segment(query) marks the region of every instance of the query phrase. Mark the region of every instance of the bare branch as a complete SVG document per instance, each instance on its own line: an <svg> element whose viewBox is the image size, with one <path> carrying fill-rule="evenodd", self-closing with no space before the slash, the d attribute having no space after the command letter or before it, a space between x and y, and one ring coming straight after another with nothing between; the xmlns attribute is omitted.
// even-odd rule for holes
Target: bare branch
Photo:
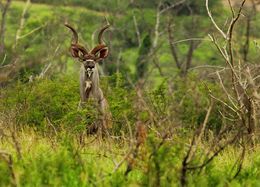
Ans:
<svg viewBox="0 0 260 187"><path fill-rule="evenodd" d="M232 14L233 19L235 17L235 13L232 5L230 0L228 0L228 1Z"/></svg>
<svg viewBox="0 0 260 187"><path fill-rule="evenodd" d="M26 37L32 34L46 26L48 24L44 24L38 27L23 35L17 37L17 41Z"/></svg>
<svg viewBox="0 0 260 187"><path fill-rule="evenodd" d="M161 2L159 3L157 7L156 22L154 32L155 37L154 35L153 49L154 48L156 48L158 41L159 35L160 35L159 31L160 19L161 14L162 14L171 9L179 5L183 4L186 0L182 0L174 4L172 4L172 5L161 10L160 11L161 6Z"/></svg>
<svg viewBox="0 0 260 187"><path fill-rule="evenodd" d="M195 166L189 167L186 169L192 170L202 168L206 166L208 164L221 152L229 145L235 142L238 138L239 134L238 134L236 135L232 138L232 139L228 141L216 151L215 151L213 155L202 164L198 166Z"/></svg>
<svg viewBox="0 0 260 187"><path fill-rule="evenodd" d="M172 45L184 42L193 41L211 41L211 40L203 38L187 38L189 39L185 39L171 42Z"/></svg>
<svg viewBox="0 0 260 187"><path fill-rule="evenodd" d="M168 35L170 47L172 55L175 61L176 65L178 69L181 69L181 64L178 57L177 50L174 44L173 43L174 38L172 32L171 26L171 22L169 19L168 28Z"/></svg>
<svg viewBox="0 0 260 187"><path fill-rule="evenodd" d="M1 19L0 32L0 54L4 52L5 46L5 31L6 21L6 17L7 13L12 1L11 0L7 0L7 2L3 5L2 1L1 3L2 15Z"/></svg>
<svg viewBox="0 0 260 187"><path fill-rule="evenodd" d="M226 40L227 38L227 36L219 27L212 16L211 12L210 12L208 4L208 0L206 0L206 8L209 18L210 16L211 21L215 27Z"/></svg>
<svg viewBox="0 0 260 187"><path fill-rule="evenodd" d="M222 88L227 96L229 100L235 108L238 108L234 102L235 98L230 95L227 90L225 86L224 85L223 81L218 71L216 73L219 79L220 83L222 87Z"/></svg>
<svg viewBox="0 0 260 187"><path fill-rule="evenodd" d="M195 42L192 40L191 39L188 52L186 56L186 66L184 72L184 74L186 74L190 68L191 66L193 53L195 49L199 46L200 42Z"/></svg>
<svg viewBox="0 0 260 187"><path fill-rule="evenodd" d="M186 186L186 175L189 168L190 170L189 163L193 157L196 151L199 140L200 141L202 134L203 134L207 123L213 106L213 101L214 100L210 99L210 103L209 108L208 107L207 113L204 119L204 121L200 126L194 133L190 147L185 156L182 162L182 166L181 175L180 181L182 186Z"/></svg>
<svg viewBox="0 0 260 187"><path fill-rule="evenodd" d="M240 6L239 10L236 17L235 16L233 17L227 32L227 36L228 34L229 36L229 38L224 38L226 39L231 40L233 39L231 38L230 37L232 37L232 33L234 26L240 17L241 15L242 10L246 1L247 0L243 0L243 1Z"/></svg>
<svg viewBox="0 0 260 187"><path fill-rule="evenodd" d="M4 8L2 0L0 0L0 7L1 11L3 11L3 7Z"/></svg>
<svg viewBox="0 0 260 187"><path fill-rule="evenodd" d="M198 69L200 69L203 68L201 69L205 68L220 69L222 70L220 71L222 71L226 68L222 66L208 65L202 65L200 66L196 66L189 69L189 71L192 71Z"/></svg>
<svg viewBox="0 0 260 187"><path fill-rule="evenodd" d="M18 43L18 41L20 37L23 27L24 29L25 20L25 16L28 10L31 3L31 1L29 0L27 0L22 13L20 21L20 24L15 36L15 42L14 47L15 49Z"/></svg>
<svg viewBox="0 0 260 187"><path fill-rule="evenodd" d="M154 30L154 38L152 47L153 49L157 47L158 40L159 36L159 32L160 18L160 13L161 15L160 10L161 2L160 2L157 8L156 21L155 27Z"/></svg>
<svg viewBox="0 0 260 187"><path fill-rule="evenodd" d="M177 6L178 6L184 3L186 0L182 0L180 1L165 8L160 11L160 14L162 14L171 9L176 7Z"/></svg>
<svg viewBox="0 0 260 187"><path fill-rule="evenodd" d="M133 20L135 28L137 38L138 42L138 45L140 48L141 44L141 38L140 33L137 22L136 17L133 11Z"/></svg>
<svg viewBox="0 0 260 187"><path fill-rule="evenodd" d="M234 65L233 54L232 45L232 41L233 31L234 27L238 20L241 15L241 12L244 5L246 1L247 0L243 0L242 4L241 4L238 12L236 17L234 17L227 32L228 37L229 35L228 42L230 58L230 62L232 66Z"/></svg>

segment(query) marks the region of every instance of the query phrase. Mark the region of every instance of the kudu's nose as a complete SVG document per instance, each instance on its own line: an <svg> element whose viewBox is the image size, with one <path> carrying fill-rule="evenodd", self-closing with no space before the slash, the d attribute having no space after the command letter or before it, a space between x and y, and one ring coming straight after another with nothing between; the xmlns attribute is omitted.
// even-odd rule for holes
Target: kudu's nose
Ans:
<svg viewBox="0 0 260 187"><path fill-rule="evenodd" d="M91 60L90 59L86 60L86 62L84 64L86 69L91 69L91 71L94 67L95 69L95 64L94 60Z"/></svg>
<svg viewBox="0 0 260 187"><path fill-rule="evenodd" d="M95 64L90 64L89 63L88 68L93 69L95 66Z"/></svg>

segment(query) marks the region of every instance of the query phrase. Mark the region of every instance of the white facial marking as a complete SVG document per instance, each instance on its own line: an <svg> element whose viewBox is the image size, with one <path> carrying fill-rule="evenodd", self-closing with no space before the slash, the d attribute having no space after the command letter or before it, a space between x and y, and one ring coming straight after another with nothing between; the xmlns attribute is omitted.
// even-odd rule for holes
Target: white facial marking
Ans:
<svg viewBox="0 0 260 187"><path fill-rule="evenodd" d="M93 70L91 68L87 68L86 72L89 78L90 76L91 78L92 73L93 75Z"/></svg>

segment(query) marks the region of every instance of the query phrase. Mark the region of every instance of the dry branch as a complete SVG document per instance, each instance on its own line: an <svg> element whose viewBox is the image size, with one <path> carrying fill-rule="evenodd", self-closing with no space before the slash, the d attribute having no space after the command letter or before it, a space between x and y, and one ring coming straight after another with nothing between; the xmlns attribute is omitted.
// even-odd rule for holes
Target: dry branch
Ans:
<svg viewBox="0 0 260 187"><path fill-rule="evenodd" d="M5 4L2 3L2 1L0 2L1 10L1 18L0 33L0 53L1 55L4 51L5 47L5 38L6 16L12 1L13 0L7 0Z"/></svg>

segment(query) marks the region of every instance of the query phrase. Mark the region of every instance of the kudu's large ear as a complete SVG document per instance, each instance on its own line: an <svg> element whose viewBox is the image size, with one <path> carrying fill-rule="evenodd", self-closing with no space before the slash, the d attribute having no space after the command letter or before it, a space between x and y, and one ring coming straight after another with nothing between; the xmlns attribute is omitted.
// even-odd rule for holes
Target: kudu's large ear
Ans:
<svg viewBox="0 0 260 187"><path fill-rule="evenodd" d="M108 47L106 47L102 48L99 52L99 58L103 59L107 57L109 53Z"/></svg>
<svg viewBox="0 0 260 187"><path fill-rule="evenodd" d="M70 52L72 56L72 57L77 58L83 59L81 58L83 58L85 54L88 54L87 50L82 46L78 44L71 44L70 51Z"/></svg>
<svg viewBox="0 0 260 187"><path fill-rule="evenodd" d="M106 45L102 44L101 44L97 46L91 51L91 55L92 54L99 60L101 60L107 57L109 53L108 47Z"/></svg>

